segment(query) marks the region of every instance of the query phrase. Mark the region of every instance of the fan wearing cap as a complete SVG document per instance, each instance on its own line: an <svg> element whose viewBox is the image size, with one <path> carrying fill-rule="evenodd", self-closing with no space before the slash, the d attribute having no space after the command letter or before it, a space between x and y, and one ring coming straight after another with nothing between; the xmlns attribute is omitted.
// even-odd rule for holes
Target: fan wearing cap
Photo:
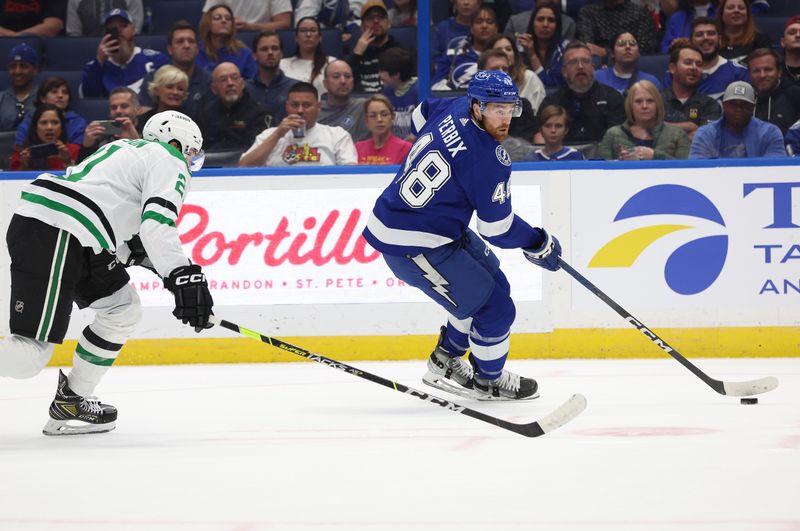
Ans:
<svg viewBox="0 0 800 531"><path fill-rule="evenodd" d="M7 131L16 129L26 116L30 115L34 109L38 87L34 80L34 78L38 71L39 63L38 53L29 44L21 43L12 48L9 52L7 60L7 67L11 82L9 86L0 92L0 131Z"/></svg>
<svg viewBox="0 0 800 531"><path fill-rule="evenodd" d="M781 132L777 126L754 117L753 114L756 100L755 91L749 83L742 81L735 81L726 88L722 100L723 114L722 118L699 128L695 134L690 147L689 159L742 158L773 157L787 157Z"/></svg>
<svg viewBox="0 0 800 531"><path fill-rule="evenodd" d="M131 16L137 33L141 32L144 19L144 10L142 0L68 0L65 33L70 36L102 36L104 29L104 16L106 11L113 8L120 8L126 10Z"/></svg>
<svg viewBox="0 0 800 531"><path fill-rule="evenodd" d="M84 65L80 93L81 97L107 97L115 87L126 86L134 90L138 95L141 91L144 79L147 74L170 62L170 57L160 51L137 47L134 40L135 28L131 14L126 9L113 9L105 14L103 21L105 32L99 43L95 58Z"/></svg>
<svg viewBox="0 0 800 531"><path fill-rule="evenodd" d="M784 64L782 74L782 78L796 85L800 85L800 15L796 15L788 18L784 26L783 34L780 40L780 44L784 51Z"/></svg>
<svg viewBox="0 0 800 531"><path fill-rule="evenodd" d="M382 0L368 0L362 5L361 14L361 34L354 46L351 54L346 58L352 69L354 78L354 92L380 93L384 90L379 73L379 55L385 50L402 47L389 33L390 25L387 8Z"/></svg>
<svg viewBox="0 0 800 531"><path fill-rule="evenodd" d="M192 172L203 166L202 133L192 119L174 110L154 115L144 127L143 140L120 139L105 145L81 163L67 168L64 177L43 173L23 188L18 205L6 234L11 261L11 298L14 308L10 317L10 334L0 341L0 376L24 379L33 377L47 365L56 344L63 343L73 305L94 310L95 318L80 334L69 375L60 372L56 391L43 432L46 436L106 432L115 428L117 409L101 402L92 394L141 319L142 307L124 266L139 265L155 271L175 297L174 316L199 332L210 327L213 301L200 266L191 263L181 247L176 221L191 186Z"/></svg>
<svg viewBox="0 0 800 531"><path fill-rule="evenodd" d="M44 38L57 37L64 28L64 22L66 15L67 0L42 0L38 1L0 0L0 37L37 36Z"/></svg>

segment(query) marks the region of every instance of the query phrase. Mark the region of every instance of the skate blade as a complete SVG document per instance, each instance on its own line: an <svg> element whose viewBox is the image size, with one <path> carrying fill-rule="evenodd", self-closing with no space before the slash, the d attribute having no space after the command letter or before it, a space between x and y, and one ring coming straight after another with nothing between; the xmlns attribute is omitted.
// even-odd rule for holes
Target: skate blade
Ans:
<svg viewBox="0 0 800 531"><path fill-rule="evenodd" d="M42 431L44 435L49 436L77 435L86 434L106 433L115 429L115 421L102 424L91 424L76 420L72 421L50 419L45 425Z"/></svg>
<svg viewBox="0 0 800 531"><path fill-rule="evenodd" d="M502 396L497 397L481 393L480 394L476 393L475 398L480 401L505 401L509 402L516 401L524 401L536 399L540 397L539 391L528 397L520 398L514 398Z"/></svg>
<svg viewBox="0 0 800 531"><path fill-rule="evenodd" d="M473 399L478 398L473 390L452 384L445 379L438 375L429 371L423 376L422 380L425 384L440 390L465 398Z"/></svg>

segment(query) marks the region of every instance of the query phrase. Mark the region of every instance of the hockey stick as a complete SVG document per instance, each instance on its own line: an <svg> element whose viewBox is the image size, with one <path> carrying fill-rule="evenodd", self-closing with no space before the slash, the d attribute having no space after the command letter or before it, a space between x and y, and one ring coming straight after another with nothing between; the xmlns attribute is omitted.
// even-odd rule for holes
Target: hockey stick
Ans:
<svg viewBox="0 0 800 531"><path fill-rule="evenodd" d="M315 362L337 369L439 406L450 411L468 416L527 437L538 437L555 429L562 426L573 419L586 408L586 398L579 394L575 394L558 408L541 420L525 424L519 424L503 420L434 396L361 370L338 361L311 352L278 339L263 335L212 315L209 321L224 328L248 337L259 340L272 346L300 356Z"/></svg>
<svg viewBox="0 0 800 531"><path fill-rule="evenodd" d="M713 379L683 356L665 341L642 323L635 318L622 307L562 259L560 257L558 262L561 267L576 280L599 298L642 333L656 345L679 362L717 392L723 395L738 396L748 396L768 392L775 389L778 385L778 379L772 376L741 382L726 382Z"/></svg>

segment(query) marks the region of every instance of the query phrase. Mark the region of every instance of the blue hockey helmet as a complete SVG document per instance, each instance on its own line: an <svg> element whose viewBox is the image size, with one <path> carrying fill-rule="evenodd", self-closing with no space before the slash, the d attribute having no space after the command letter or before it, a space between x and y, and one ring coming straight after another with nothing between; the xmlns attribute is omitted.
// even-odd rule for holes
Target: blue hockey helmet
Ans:
<svg viewBox="0 0 800 531"><path fill-rule="evenodd" d="M488 103L515 103L514 111L512 116L517 117L521 115L522 109L518 90L513 80L508 73L498 70L483 70L476 73L468 86L467 95L471 100L474 99L478 101L481 112L484 111Z"/></svg>

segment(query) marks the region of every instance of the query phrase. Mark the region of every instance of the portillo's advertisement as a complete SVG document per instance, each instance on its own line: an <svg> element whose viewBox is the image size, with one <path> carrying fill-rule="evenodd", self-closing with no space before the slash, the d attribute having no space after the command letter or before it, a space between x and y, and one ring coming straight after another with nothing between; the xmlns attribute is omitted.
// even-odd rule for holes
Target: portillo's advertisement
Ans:
<svg viewBox="0 0 800 531"><path fill-rule="evenodd" d="M361 234L380 189L339 189L192 191L181 211L177 226L184 250L191 260L202 267L207 276L216 304L231 305L424 302L428 299L419 291L396 279L377 251L367 244ZM536 301L541 299L541 273L533 269L518 250L497 250L517 301ZM141 268L130 268L131 282L146 306L167 306L172 304L172 297L155 274ZM514 202L528 212L539 213L539 186L522 186L515 190ZM539 225L538 216L528 220Z"/></svg>

